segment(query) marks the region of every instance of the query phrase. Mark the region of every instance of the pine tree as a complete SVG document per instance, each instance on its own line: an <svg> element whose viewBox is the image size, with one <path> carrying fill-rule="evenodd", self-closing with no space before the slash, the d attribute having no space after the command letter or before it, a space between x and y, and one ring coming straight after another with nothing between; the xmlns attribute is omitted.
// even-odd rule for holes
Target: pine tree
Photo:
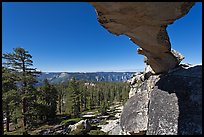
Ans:
<svg viewBox="0 0 204 137"><path fill-rule="evenodd" d="M93 109L94 107L94 93L93 88L88 89L90 90L90 100L89 105L90 103L90 109Z"/></svg>
<svg viewBox="0 0 204 137"><path fill-rule="evenodd" d="M97 86L97 106L100 106L101 104L101 93L99 88Z"/></svg>
<svg viewBox="0 0 204 137"><path fill-rule="evenodd" d="M33 61L31 60L32 56L26 50L22 48L14 48L14 52L13 53L3 54L3 59L7 60L3 64L7 66L9 69L14 70L16 71L19 79L18 81L18 85L20 90L22 99L21 98L22 108L22 127L24 130L23 134L27 134L27 124L28 120L27 117L29 108L30 110L29 106L32 102L32 92L34 88L33 87L34 84L37 83L36 78L37 74L41 73L35 69L37 68L31 68L29 67L33 66Z"/></svg>
<svg viewBox="0 0 204 137"><path fill-rule="evenodd" d="M49 112L45 114L47 120L50 120L54 118L56 114L57 108L57 99L58 95L57 91L55 87L49 83L47 79L46 78L43 82L44 85L40 88L41 93L42 97L42 99L41 99L43 103L46 108L46 111Z"/></svg>
<svg viewBox="0 0 204 137"><path fill-rule="evenodd" d="M83 84L85 84L85 82L81 82L80 84L80 88L81 96L80 95L81 101L81 107L82 111L88 110L87 109L87 87Z"/></svg>
<svg viewBox="0 0 204 137"><path fill-rule="evenodd" d="M55 87L57 88L58 96L57 103L58 101L58 105L57 109L58 107L58 111L61 115L62 114L63 104L63 99L65 95L65 90L63 86L63 84L56 84Z"/></svg>
<svg viewBox="0 0 204 137"><path fill-rule="evenodd" d="M6 131L9 132L9 128L10 116L15 107L18 102L19 104L19 98L17 93L17 89L16 82L17 78L15 74L10 70L7 68L3 66L2 69L2 94L3 92L2 97L2 106L4 111L5 109L6 115Z"/></svg>
<svg viewBox="0 0 204 137"><path fill-rule="evenodd" d="M107 108L108 108L106 103L107 102L103 101L101 106L100 107L100 113L103 115L107 114Z"/></svg>
<svg viewBox="0 0 204 137"><path fill-rule="evenodd" d="M79 117L80 111L80 96L79 85L75 78L72 78L70 82L69 88L72 94L72 108L74 116L75 117Z"/></svg>

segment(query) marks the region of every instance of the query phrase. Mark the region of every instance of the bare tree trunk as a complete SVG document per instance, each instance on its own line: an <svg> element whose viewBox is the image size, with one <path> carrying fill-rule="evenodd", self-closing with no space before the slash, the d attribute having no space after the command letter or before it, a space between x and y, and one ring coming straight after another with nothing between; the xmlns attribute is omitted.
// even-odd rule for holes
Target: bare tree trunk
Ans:
<svg viewBox="0 0 204 137"><path fill-rule="evenodd" d="M26 114L26 109L27 105L26 107L27 103L26 105L26 100L24 97L22 101L24 102L22 102L23 104L22 112L23 116L22 116L23 130L24 130L23 135L27 135L27 128L26 125L27 127L26 123L27 119L26 116L25 112ZM23 75L25 78L25 71L26 73L25 64L25 60L22 60L23 69L22 67L23 71ZM27 85L26 81L23 81L24 85L24 88L28 87L27 86ZM27 93L25 89L23 90L25 90L24 93L24 94Z"/></svg>
<svg viewBox="0 0 204 137"><path fill-rule="evenodd" d="M9 111L9 107L7 102L6 107L6 119L7 117L6 122L6 131L9 132L9 124L10 120Z"/></svg>
<svg viewBox="0 0 204 137"><path fill-rule="evenodd" d="M63 96L59 95L59 112L61 115L61 109L62 101L62 97Z"/></svg>
<svg viewBox="0 0 204 137"><path fill-rule="evenodd" d="M4 135L4 122L3 118L4 120L3 110L1 111L2 115L2 135Z"/></svg>
<svg viewBox="0 0 204 137"><path fill-rule="evenodd" d="M26 128L27 124L26 126L26 121L27 121L25 113L26 113L26 102L25 98L23 98L23 102L21 103L23 103L22 114L22 125L23 131L24 129L23 135L27 134L27 130L26 132L27 129Z"/></svg>

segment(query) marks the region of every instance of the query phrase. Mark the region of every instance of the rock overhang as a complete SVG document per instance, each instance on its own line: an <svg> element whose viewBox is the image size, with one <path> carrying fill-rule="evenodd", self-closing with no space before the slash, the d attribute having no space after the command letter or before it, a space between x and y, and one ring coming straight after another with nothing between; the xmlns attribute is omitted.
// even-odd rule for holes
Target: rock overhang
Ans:
<svg viewBox="0 0 204 137"><path fill-rule="evenodd" d="M132 41L140 47L137 52L145 56L146 58L145 63L151 66L153 74L158 74L167 72L171 69L177 67L184 57L174 50L171 50L171 45L168 34L166 30L167 26L172 23L176 20L186 15L190 10L195 3L193 2L89 2L95 7L99 23L106 29L111 33L118 35L124 34L128 36Z"/></svg>

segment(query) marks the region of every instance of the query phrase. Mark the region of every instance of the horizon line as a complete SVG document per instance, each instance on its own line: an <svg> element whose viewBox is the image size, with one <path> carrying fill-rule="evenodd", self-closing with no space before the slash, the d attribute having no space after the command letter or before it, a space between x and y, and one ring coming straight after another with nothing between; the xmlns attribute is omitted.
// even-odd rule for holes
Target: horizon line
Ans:
<svg viewBox="0 0 204 137"><path fill-rule="evenodd" d="M70 73L92 73L105 72L138 72L138 70L136 71L40 71L43 72L47 73L45 72L50 73L61 73L65 72Z"/></svg>
<svg viewBox="0 0 204 137"><path fill-rule="evenodd" d="M136 69L134 70L116 70L104 71L42 71L40 72L45 72L52 73L50 72L56 73L60 73L61 72L61 73L65 72L72 73L90 73L103 72L133 72L144 71L144 69Z"/></svg>
<svg viewBox="0 0 204 137"><path fill-rule="evenodd" d="M89 73L104 72L134 72L143 71L146 69L144 68L138 68L136 69L123 69L109 70L103 70L89 71L85 70L85 71L80 70L76 71L78 70L74 71L73 70L67 71L69 70L56 71L52 70L54 71L49 71L37 69L42 72L63 72L78 73Z"/></svg>

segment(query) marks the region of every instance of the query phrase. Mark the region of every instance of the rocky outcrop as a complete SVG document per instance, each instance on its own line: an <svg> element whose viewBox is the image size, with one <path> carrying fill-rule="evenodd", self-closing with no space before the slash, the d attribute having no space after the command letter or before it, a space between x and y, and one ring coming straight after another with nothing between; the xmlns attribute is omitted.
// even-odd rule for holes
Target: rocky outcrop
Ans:
<svg viewBox="0 0 204 137"><path fill-rule="evenodd" d="M121 126L119 124L115 126L109 133L109 135L124 135L122 131Z"/></svg>
<svg viewBox="0 0 204 137"><path fill-rule="evenodd" d="M149 79L144 80L144 73L140 73L137 75L136 73L135 75L130 82L131 88L130 93L131 91L133 96L129 96L129 98L124 107L123 110L121 117L121 126L124 132L124 134L133 134L131 135L140 134L145 134L146 130L147 132L148 119L148 115L150 95L149 94L152 89L153 88L155 83L158 81L159 77L159 75L157 75L149 77ZM136 82L131 83L134 79Z"/></svg>
<svg viewBox="0 0 204 137"><path fill-rule="evenodd" d="M182 56L173 50L171 50L171 44L166 29L168 25L173 23L176 20L186 15L194 4L194 2L90 2L96 9L98 20L102 26L115 35L119 35L124 34L128 36L131 40L139 46L138 53L144 55L146 58L146 64L151 66L152 70L152 73L158 74L166 72L178 66L182 59Z"/></svg>
<svg viewBox="0 0 204 137"><path fill-rule="evenodd" d="M115 102L114 105L110 106L108 110L107 111L109 115L110 116L106 118L109 118L105 121L108 123L104 125L99 125L97 126L101 129L100 130L108 134L109 135L124 135L121 133L123 133L121 128L120 125L120 119L121 113L123 109L123 107L121 103L122 102Z"/></svg>
<svg viewBox="0 0 204 137"><path fill-rule="evenodd" d="M202 134L202 66L193 66L191 67L184 67L177 70L166 75L160 77L159 81L158 81L153 89L150 94L149 117L148 127L147 134L158 134L162 135L165 134L193 135L197 135Z"/></svg>
<svg viewBox="0 0 204 137"><path fill-rule="evenodd" d="M76 135L74 134L79 135L78 133L86 133L91 130L91 125L88 120L87 118L86 120L82 120L77 123L73 125L70 125L69 127L71 135L73 134Z"/></svg>
<svg viewBox="0 0 204 137"><path fill-rule="evenodd" d="M136 44L140 47L136 52L145 56L144 62L145 62L147 66L144 72L138 73L133 76L131 80L129 80L131 87L128 100L124 106L120 121L120 127L116 126L114 133L121 130L123 135L145 135L143 134L152 135L184 135L188 134L193 135L198 134L202 134L202 87L202 78L201 74L202 70L202 66L179 65L184 58L184 56L171 48L171 44L166 29L168 25L173 23L176 20L186 15L195 3L191 2L135 2L90 2L96 9L98 20L102 26L115 35L125 34Z"/></svg>
<svg viewBox="0 0 204 137"><path fill-rule="evenodd" d="M162 135L191 135L202 134L202 66L200 65L195 66L182 64L177 68L172 70L165 74L157 75L153 75L146 79L139 85L133 82L132 86L137 86L133 90L135 95L129 98L129 99L124 106L123 111L121 117L121 127L123 131L123 134L131 134ZM131 80L135 79L135 75Z"/></svg>

